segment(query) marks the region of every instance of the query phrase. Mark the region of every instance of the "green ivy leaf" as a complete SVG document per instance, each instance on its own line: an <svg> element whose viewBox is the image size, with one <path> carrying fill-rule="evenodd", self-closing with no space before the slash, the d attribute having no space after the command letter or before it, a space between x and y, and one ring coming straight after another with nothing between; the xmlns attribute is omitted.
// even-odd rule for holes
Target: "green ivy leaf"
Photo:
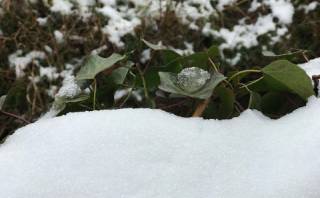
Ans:
<svg viewBox="0 0 320 198"><path fill-rule="evenodd" d="M209 57L207 53L205 52L199 52L180 58L180 64L183 65L184 68L189 67L197 67L205 69L207 68Z"/></svg>
<svg viewBox="0 0 320 198"><path fill-rule="evenodd" d="M214 59L220 56L220 51L218 46L214 45L212 45L207 51L208 56L212 59Z"/></svg>
<svg viewBox="0 0 320 198"><path fill-rule="evenodd" d="M298 108L306 105L306 101L305 101L300 97L298 95L289 93L281 92L268 92L262 96L261 101L261 111L266 115L272 118L278 118L291 112Z"/></svg>
<svg viewBox="0 0 320 198"><path fill-rule="evenodd" d="M55 113L55 115L57 115L65 109L67 104L70 103L75 103L84 101L88 99L89 99L90 96L86 94L80 94L73 98L60 97L56 97L52 107Z"/></svg>
<svg viewBox="0 0 320 198"><path fill-rule="evenodd" d="M261 99L261 111L266 115L272 118L275 118L280 115L284 113L281 112L283 112L282 107L283 109L286 105L287 101L284 94L283 94L279 92L267 92Z"/></svg>
<svg viewBox="0 0 320 198"><path fill-rule="evenodd" d="M213 105L216 111L216 113L215 118L222 119L228 119L232 115L234 111L234 107L235 97L233 91L223 86L220 86L215 89L215 93L218 97L219 102L213 102Z"/></svg>
<svg viewBox="0 0 320 198"><path fill-rule="evenodd" d="M305 100L312 95L314 95L313 88L311 80L304 70L292 63L286 60L280 60L272 63L262 69L262 71L265 77L263 82L276 89L286 91L283 89L286 89L292 93L294 93L298 95Z"/></svg>
<svg viewBox="0 0 320 198"><path fill-rule="evenodd" d="M159 72L160 80L159 90L160 89L170 93L175 94L192 97L194 98L205 99L210 97L211 96L214 89L219 83L226 79L222 74L218 73L214 73L214 74L209 76L209 80L208 78L203 85L199 83L199 88L197 88L197 85L191 85L189 79L186 79L186 82L189 83L187 87L181 84L181 80L178 79L178 75L174 73L166 72ZM203 76L194 76L191 78L196 79L203 78ZM190 89L187 88L190 87Z"/></svg>
<svg viewBox="0 0 320 198"><path fill-rule="evenodd" d="M80 71L77 73L76 78L78 81L81 80L85 80L94 79L97 74L105 70L106 69L110 68L115 64L120 61L126 58L126 56L124 55L120 55L115 53L113 54L107 58L104 58L97 55L91 55L88 59L85 65L81 67Z"/></svg>
<svg viewBox="0 0 320 198"><path fill-rule="evenodd" d="M164 67L163 65L161 68L158 68L162 70L160 71L173 72L179 72L182 68L182 64L181 66L180 60L182 57L182 56L171 50L163 50L161 51L161 55L163 62Z"/></svg>
<svg viewBox="0 0 320 198"><path fill-rule="evenodd" d="M255 109L260 110L261 108L261 97L259 93L252 91L250 91L250 95L248 107L250 109Z"/></svg>
<svg viewBox="0 0 320 198"><path fill-rule="evenodd" d="M112 71L111 75L110 73L110 77L112 80L112 82L118 85L119 85L123 84L129 71L132 67L135 64L129 61L126 65L127 66L120 67Z"/></svg>

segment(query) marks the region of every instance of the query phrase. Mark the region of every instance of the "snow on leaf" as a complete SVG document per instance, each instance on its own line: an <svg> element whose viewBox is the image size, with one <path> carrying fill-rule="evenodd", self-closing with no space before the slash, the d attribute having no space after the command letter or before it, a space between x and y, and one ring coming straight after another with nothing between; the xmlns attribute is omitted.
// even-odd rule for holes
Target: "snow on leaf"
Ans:
<svg viewBox="0 0 320 198"><path fill-rule="evenodd" d="M177 82L179 86L182 89L191 92L193 92L199 89L206 83L209 78L210 80L210 74L206 71L197 67L190 67L182 70L177 76Z"/></svg>
<svg viewBox="0 0 320 198"><path fill-rule="evenodd" d="M226 78L221 73L215 73L211 75L207 72L199 68L194 71L190 73L190 69L185 70L178 74L167 72L159 72L160 82L159 89L170 93L175 94L192 97L194 98L205 99L210 97L215 87Z"/></svg>

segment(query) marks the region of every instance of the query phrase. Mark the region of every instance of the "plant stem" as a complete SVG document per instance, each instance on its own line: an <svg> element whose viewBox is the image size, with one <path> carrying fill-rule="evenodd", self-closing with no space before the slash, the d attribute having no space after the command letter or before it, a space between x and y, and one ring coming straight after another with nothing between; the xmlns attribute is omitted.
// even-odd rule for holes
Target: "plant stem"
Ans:
<svg viewBox="0 0 320 198"><path fill-rule="evenodd" d="M200 103L197 107L192 116L193 117L201 117L203 113L208 105L210 101L210 98L207 98L207 99Z"/></svg>
<svg viewBox="0 0 320 198"><path fill-rule="evenodd" d="M147 86L144 76L144 74L141 70L139 66L140 65L137 65L137 69L141 77L143 85L144 90L144 94L147 100L148 98L149 100L149 94L148 93Z"/></svg>
<svg viewBox="0 0 320 198"><path fill-rule="evenodd" d="M251 85L256 83L264 78L263 76L255 80L250 82L248 84L244 84L239 88L247 87Z"/></svg>
<svg viewBox="0 0 320 198"><path fill-rule="evenodd" d="M93 110L96 110L96 99L97 85L96 79L94 79L94 88L93 103Z"/></svg>
<svg viewBox="0 0 320 198"><path fill-rule="evenodd" d="M2 110L0 110L1 113L11 117L13 117L22 121L28 124L30 124L30 122L23 118L19 116L12 113L7 112Z"/></svg>
<svg viewBox="0 0 320 198"><path fill-rule="evenodd" d="M238 72L230 77L228 81L230 82L231 80L240 75L246 73L261 73L261 70L245 70Z"/></svg>
<svg viewBox="0 0 320 198"><path fill-rule="evenodd" d="M219 72L218 68L211 58L209 56L209 61L213 67L216 72Z"/></svg>

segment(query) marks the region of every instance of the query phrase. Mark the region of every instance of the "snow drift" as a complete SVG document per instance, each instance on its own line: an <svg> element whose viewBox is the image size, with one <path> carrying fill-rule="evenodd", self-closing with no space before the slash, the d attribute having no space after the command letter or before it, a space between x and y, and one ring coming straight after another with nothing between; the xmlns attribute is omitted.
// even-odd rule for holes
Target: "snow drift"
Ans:
<svg viewBox="0 0 320 198"><path fill-rule="evenodd" d="M52 119L39 121L19 130L0 147L0 190L2 198L55 198L59 197L96 198L205 198L213 197L232 198L320 198L320 126L319 117L320 101L312 97L307 106L278 120L270 120L258 112L248 110L239 117L231 120L220 121L195 118L181 118L158 110L138 109L129 109L74 113Z"/></svg>

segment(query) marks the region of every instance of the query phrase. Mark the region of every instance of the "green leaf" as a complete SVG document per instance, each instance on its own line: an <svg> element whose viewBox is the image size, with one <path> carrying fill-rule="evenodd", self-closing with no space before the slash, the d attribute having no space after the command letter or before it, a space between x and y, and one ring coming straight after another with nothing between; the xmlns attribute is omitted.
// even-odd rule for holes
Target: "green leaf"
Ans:
<svg viewBox="0 0 320 198"><path fill-rule="evenodd" d="M220 73L214 73L209 81L204 85L202 89L193 94L199 98L204 99L209 98L212 94L213 91L215 87L221 83L222 81L226 79L227 78Z"/></svg>
<svg viewBox="0 0 320 198"><path fill-rule="evenodd" d="M235 97L233 91L223 86L220 86L215 89L215 94L218 96L219 102L216 102L216 111L217 109L216 115L218 119L228 119L233 114L234 108ZM214 101L213 103L215 103Z"/></svg>
<svg viewBox="0 0 320 198"><path fill-rule="evenodd" d="M263 80L267 85L275 89L287 91L285 89L290 92L298 95L305 100L312 95L314 95L314 93L311 79L309 77L303 69L296 65L286 60L280 60L272 63L262 69L262 71L265 77Z"/></svg>
<svg viewBox="0 0 320 198"><path fill-rule="evenodd" d="M156 90L160 83L160 79L158 74L158 70L153 68L149 69L148 69L146 73L144 75L145 80L147 85L147 89L150 91L152 91ZM139 78L139 82L141 85L142 87L142 80L140 76Z"/></svg>
<svg viewBox="0 0 320 198"><path fill-rule="evenodd" d="M266 92L268 93L264 94L261 100L261 111L266 115L272 118L279 118L293 111L298 108L306 105L306 101L305 101L300 97L298 95L284 92Z"/></svg>
<svg viewBox="0 0 320 198"><path fill-rule="evenodd" d="M220 56L220 51L218 46L214 45L212 45L207 51L208 56L212 59L214 59Z"/></svg>
<svg viewBox="0 0 320 198"><path fill-rule="evenodd" d="M163 66L160 68L158 68L162 71L178 73L182 68L182 66L180 62L181 58L183 58L182 56L171 50L162 50L161 53L162 60L163 62Z"/></svg>
<svg viewBox="0 0 320 198"><path fill-rule="evenodd" d="M184 68L191 67L198 67L204 69L208 68L207 67L209 58L207 53L203 52L199 52L186 56L182 57L179 62Z"/></svg>
<svg viewBox="0 0 320 198"><path fill-rule="evenodd" d="M285 97L284 94L277 92L268 92L262 97L261 102L261 110L264 114L269 116L270 117L275 118L280 115L282 114L282 108L286 105L286 101L287 102Z"/></svg>
<svg viewBox="0 0 320 198"><path fill-rule="evenodd" d="M190 89L188 91L188 86L184 86L181 85L181 80L178 79L178 75L174 73L166 72L159 72L160 80L159 90L160 89L170 93L175 94L192 97L194 98L205 99L210 97L211 96L214 89L220 82L226 79L223 75L219 73L215 73L212 75L210 75L208 80L206 80L204 84L200 84L198 88L196 90L196 86L192 86L188 81L188 85L190 84ZM193 76L193 79L197 79L197 77ZM190 79L187 79L183 81L187 81ZM203 76L199 76L199 78L202 77ZM194 82L197 83L199 82Z"/></svg>
<svg viewBox="0 0 320 198"><path fill-rule="evenodd" d="M2 108L4 105L6 99L6 95L4 95L0 97L0 110L2 110Z"/></svg>
<svg viewBox="0 0 320 198"><path fill-rule="evenodd" d="M177 75L175 73L167 72L159 72L160 82L159 89L160 89L167 92L171 93L180 94L184 92L181 88L177 86Z"/></svg>
<svg viewBox="0 0 320 198"><path fill-rule="evenodd" d="M105 70L106 69L110 68L115 64L120 61L126 58L126 56L124 55L120 55L115 53L113 54L107 58L104 58L97 55L91 55L88 59L85 65L81 67L80 71L77 73L76 78L78 80L85 80L94 79L97 74Z"/></svg>
<svg viewBox="0 0 320 198"><path fill-rule="evenodd" d="M252 91L250 91L250 95L248 107L250 109L255 109L260 110L261 108L261 97L259 93Z"/></svg>
<svg viewBox="0 0 320 198"><path fill-rule="evenodd" d="M75 103L84 101L88 99L89 99L90 96L86 94L79 94L79 95L73 98L60 97L56 97L52 107L55 113L55 115L57 115L65 109L67 104L70 103Z"/></svg>
<svg viewBox="0 0 320 198"><path fill-rule="evenodd" d="M129 62L125 65L127 66L120 67L112 71L111 75L110 76L110 77L115 84L119 85L123 84L129 71L134 64L131 62Z"/></svg>

